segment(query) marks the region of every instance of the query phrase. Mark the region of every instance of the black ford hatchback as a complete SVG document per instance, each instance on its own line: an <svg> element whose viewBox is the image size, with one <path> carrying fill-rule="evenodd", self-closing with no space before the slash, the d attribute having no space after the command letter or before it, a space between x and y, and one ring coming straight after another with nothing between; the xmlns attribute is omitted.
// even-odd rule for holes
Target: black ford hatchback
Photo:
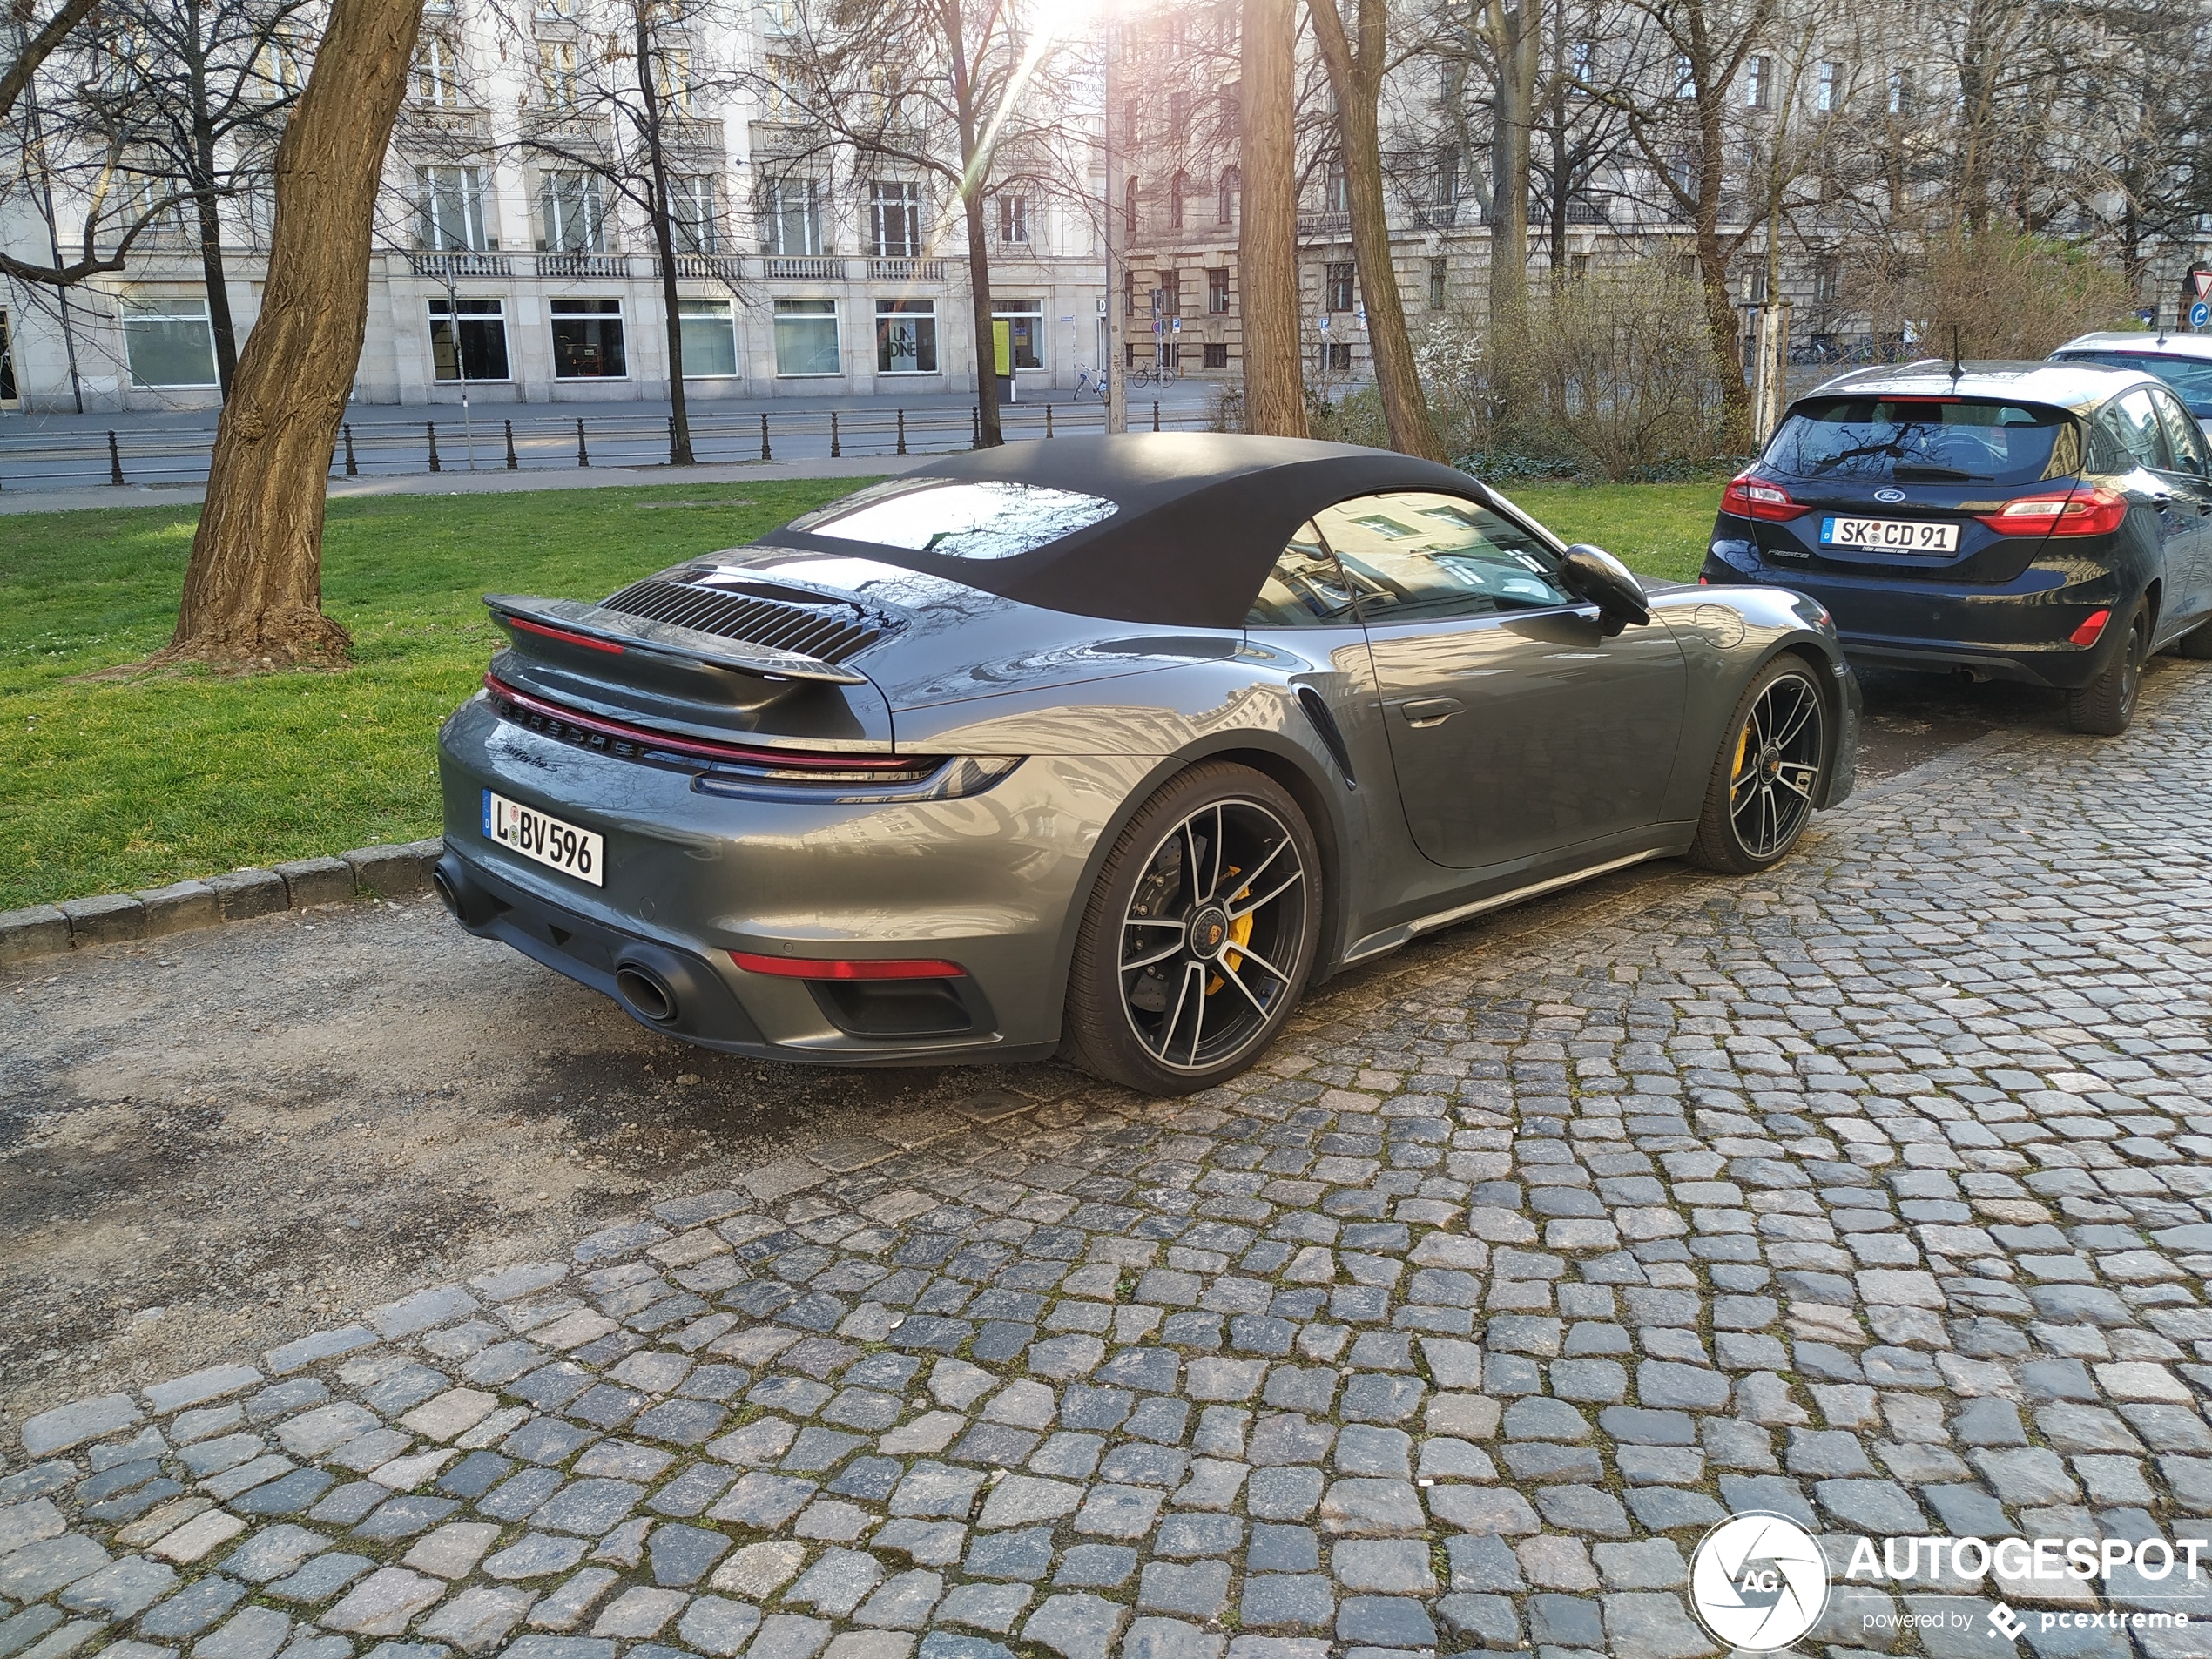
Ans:
<svg viewBox="0 0 2212 1659"><path fill-rule="evenodd" d="M1847 653L1856 663L2020 680L2064 690L2075 730L2110 736L2129 725L2144 659L2168 644L2191 657L2212 658L2212 455L2202 430L2168 388L2147 374L2079 364L1927 362L1845 374L1792 405L1758 461L1727 486L1700 579L1704 583L1756 583L1801 590L1829 607Z"/></svg>

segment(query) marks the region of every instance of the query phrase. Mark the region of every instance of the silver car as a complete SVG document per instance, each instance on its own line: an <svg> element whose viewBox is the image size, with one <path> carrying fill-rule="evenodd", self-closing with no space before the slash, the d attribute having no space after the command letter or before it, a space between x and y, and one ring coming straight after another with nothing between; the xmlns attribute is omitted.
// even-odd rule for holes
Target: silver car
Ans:
<svg viewBox="0 0 2212 1659"><path fill-rule="evenodd" d="M1641 860L1683 854L1717 871L1764 870L1851 787L1860 699L1820 604L1775 589L1644 583L1598 549L1568 546L1483 484L1449 468L1379 451L1260 437L1169 434L1017 445L951 457L848 496L738 550L704 555L594 603L499 595L487 600L511 641L441 735L447 844L436 884L462 923L614 997L637 1021L685 1041L759 1057L842 1063L1022 1060L1061 1054L1103 1077L1162 1096L1206 1089L1251 1063L1311 984L1434 929Z"/></svg>

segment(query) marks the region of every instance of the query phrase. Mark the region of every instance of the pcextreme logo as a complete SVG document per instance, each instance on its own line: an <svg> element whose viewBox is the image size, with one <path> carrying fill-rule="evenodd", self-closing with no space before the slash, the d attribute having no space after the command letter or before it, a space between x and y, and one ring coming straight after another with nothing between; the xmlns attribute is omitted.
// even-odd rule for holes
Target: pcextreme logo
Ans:
<svg viewBox="0 0 2212 1659"><path fill-rule="evenodd" d="M1797 1642L1818 1621L1826 1608L1829 1587L1826 1561L1817 1540L1796 1521L1777 1514L1749 1511L1720 1522L1701 1539L1691 1561L1688 1587L1691 1606L1710 1632L1725 1647L1754 1653L1771 1652Z"/></svg>

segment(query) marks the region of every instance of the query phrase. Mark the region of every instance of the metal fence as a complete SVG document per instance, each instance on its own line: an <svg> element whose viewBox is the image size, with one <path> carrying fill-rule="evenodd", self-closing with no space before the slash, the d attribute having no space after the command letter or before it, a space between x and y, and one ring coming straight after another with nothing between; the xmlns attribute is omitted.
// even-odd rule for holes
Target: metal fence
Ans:
<svg viewBox="0 0 2212 1659"><path fill-rule="evenodd" d="M669 460L671 420L658 415L606 414L459 418L458 411L442 410L436 420L348 421L341 428L330 468L332 478L664 465ZM980 408L942 405L918 408L806 409L693 415L689 423L694 460L711 463L943 453L971 448L980 435ZM209 429L81 430L0 440L0 490L38 490L111 485L178 485L206 482L215 432ZM1096 401L1002 405L1000 423L1007 441L1103 433L1106 410ZM1204 408L1132 400L1128 424L1132 430L1202 430L1211 419Z"/></svg>

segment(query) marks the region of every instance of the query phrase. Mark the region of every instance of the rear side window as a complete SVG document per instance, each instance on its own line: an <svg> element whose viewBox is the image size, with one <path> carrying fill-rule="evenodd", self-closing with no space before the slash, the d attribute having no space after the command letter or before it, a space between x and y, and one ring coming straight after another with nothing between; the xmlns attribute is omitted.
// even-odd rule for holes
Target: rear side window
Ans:
<svg viewBox="0 0 2212 1659"><path fill-rule="evenodd" d="M2138 388L2114 399L2100 417L2100 422L2133 463L2153 469L2171 470L2173 464L2155 403L2148 390Z"/></svg>
<svg viewBox="0 0 2212 1659"><path fill-rule="evenodd" d="M1342 570L1310 521L1291 538L1269 573L1248 614L1247 625L1257 627L1356 626L1359 624L1353 597Z"/></svg>
<svg viewBox="0 0 2212 1659"><path fill-rule="evenodd" d="M1794 409L1772 438L1763 459L1768 467L1792 477L1853 482L1991 482L2011 484L2068 475L2079 469L2079 444L2072 419L2053 408L1963 398L1895 398L1872 396L1813 400Z"/></svg>

